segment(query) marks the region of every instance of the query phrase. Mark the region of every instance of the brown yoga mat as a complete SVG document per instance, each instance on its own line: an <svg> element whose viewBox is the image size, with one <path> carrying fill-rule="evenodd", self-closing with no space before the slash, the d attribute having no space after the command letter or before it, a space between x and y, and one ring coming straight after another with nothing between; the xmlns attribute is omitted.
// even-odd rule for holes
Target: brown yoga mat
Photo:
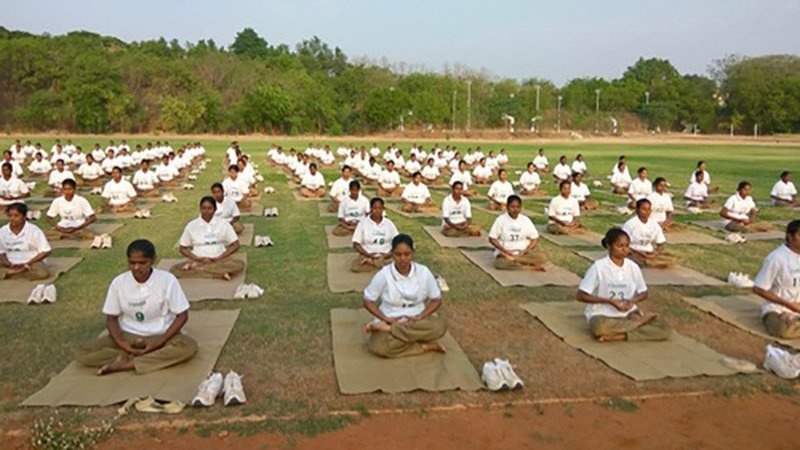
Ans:
<svg viewBox="0 0 800 450"><path fill-rule="evenodd" d="M231 257L245 261L245 269L229 281L217 279L193 278L179 279L182 288L189 301L196 301L214 299L219 299L223 300L234 299L234 295L237 287L241 284L245 282L247 269L247 254L240 251ZM158 263L158 268L167 271L176 264L187 261L184 259L163 259Z"/></svg>
<svg viewBox="0 0 800 450"><path fill-rule="evenodd" d="M249 211L240 211L240 217L251 216L262 216L264 208L262 204L258 201L251 201L251 206Z"/></svg>
<svg viewBox="0 0 800 450"><path fill-rule="evenodd" d="M362 292L377 271L356 273L351 271L350 268L352 262L359 256L355 253L336 253L334 254L328 254L326 262L328 286L331 292L335 293L358 292Z"/></svg>
<svg viewBox="0 0 800 450"><path fill-rule="evenodd" d="M135 219L134 215L136 211L126 211L128 212L114 213L101 213L97 214L98 220L106 220L104 221L113 220L120 220ZM151 217L143 220L152 220L155 215L152 209L150 211ZM142 208L145 209L150 209L148 208Z"/></svg>
<svg viewBox="0 0 800 450"><path fill-rule="evenodd" d="M26 303L29 296L37 284L50 284L54 283L60 274L68 271L80 262L84 258L78 257L51 257L46 258L46 264L50 272L50 276L48 279L35 281L17 280L0 280L0 302L15 302Z"/></svg>
<svg viewBox="0 0 800 450"><path fill-rule="evenodd" d="M521 286L536 287L549 285L564 286L577 286L580 282L580 278L576 275L562 268L551 263L546 264L546 271L542 272L527 270L499 270L494 267L495 256L492 250L484 250L472 251L462 250L461 252L472 262L498 282L502 286L506 287L511 286Z"/></svg>
<svg viewBox="0 0 800 450"><path fill-rule="evenodd" d="M730 324L750 333L769 340L775 341L787 346L800 350L800 339L788 340L778 338L768 334L762 320L761 307L764 301L755 295L738 295L734 296L706 296L697 298L693 297L682 297L683 300L699 309L709 313Z"/></svg>
<svg viewBox="0 0 800 450"><path fill-rule="evenodd" d="M742 233L742 236L749 240L769 240L782 239L786 236L784 230L769 230L771 231L762 232ZM717 231L721 231L727 233L731 233L725 229L724 222L723 220L712 220L710 221L694 221L691 223L705 228Z"/></svg>
<svg viewBox="0 0 800 450"><path fill-rule="evenodd" d="M351 234L344 236L336 236L331 233L337 226L329 225L324 227L327 239L327 243L329 248L333 249L344 248L352 248L353 244L352 243L353 235Z"/></svg>
<svg viewBox="0 0 800 450"><path fill-rule="evenodd" d="M387 203L385 208L394 213L395 213L409 219L418 218L433 217L437 217L433 214L425 212L421 212L409 213L402 210L402 204L391 204Z"/></svg>
<svg viewBox="0 0 800 450"><path fill-rule="evenodd" d="M57 240L51 240L50 244L53 249L64 248L90 248L92 243L91 239L61 239ZM107 234L111 234L123 226L125 224L119 223L94 223L88 226L89 231L96 235Z"/></svg>
<svg viewBox="0 0 800 450"><path fill-rule="evenodd" d="M321 202L317 204L320 216L321 217L337 217L337 213L329 212L328 209L330 202Z"/></svg>
<svg viewBox="0 0 800 450"><path fill-rule="evenodd" d="M686 229L685 230L670 232L666 232L665 236L667 240L667 244L675 244L714 245L727 244L727 242L710 235L692 230Z"/></svg>
<svg viewBox="0 0 800 450"><path fill-rule="evenodd" d="M478 374L452 335L448 333L439 341L447 350L446 354L432 353L409 357L392 359L380 358L369 353L366 348L367 337L363 327L373 318L366 310L340 309L331 309L331 322L335 370L340 392L344 394L358 394L379 391L390 393L398 393L420 390L437 392L456 389L472 391L484 388Z"/></svg>
<svg viewBox="0 0 800 450"><path fill-rule="evenodd" d="M669 340L656 342L618 342L602 343L595 340L589 333L589 328L584 316L585 305L575 302L527 303L519 306L535 317L568 345L578 349L592 357L600 360L613 369L637 381L643 381L706 375L711 376L725 376L739 373L721 363L725 356L694 340L674 332Z"/></svg>
<svg viewBox="0 0 800 450"><path fill-rule="evenodd" d="M664 285L687 286L724 286L724 282L691 269L681 266L676 266L666 269L643 268L642 271L645 281L649 285ZM575 252L579 255L591 261L595 261L607 256L607 251L586 251L584 252Z"/></svg>
<svg viewBox="0 0 800 450"><path fill-rule="evenodd" d="M305 197L298 191L300 190L294 190L293 189L292 194L295 200L300 201L308 202L319 201L324 201L327 197L327 191L325 196L323 197L319 197L313 198Z"/></svg>
<svg viewBox="0 0 800 450"><path fill-rule="evenodd" d="M243 229L241 233L238 237L239 237L240 245L247 246L252 246L254 237L254 224L243 224Z"/></svg>
<svg viewBox="0 0 800 450"><path fill-rule="evenodd" d="M199 349L197 354L191 359L183 363L158 371L142 375L138 375L133 372L116 373L100 377L95 374L97 369L86 367L75 362L70 363L66 368L50 380L44 388L23 401L22 406L62 406L67 405L90 406L106 406L126 401L132 398L152 397L162 401L179 401L189 404L196 393L198 386L214 368L220 353L238 317L239 310L216 310L212 311L192 311L184 332L197 341Z"/></svg>
<svg viewBox="0 0 800 450"><path fill-rule="evenodd" d="M473 237L448 237L443 234L442 235L441 226L423 226L423 228L434 240L440 246L444 248L484 248L491 247L488 241L488 235L486 231L481 230L481 236Z"/></svg>
<svg viewBox="0 0 800 450"><path fill-rule="evenodd" d="M593 231L586 229L582 232L570 234L556 235L550 233L546 231L546 224L542 224L539 228L541 237L557 245L565 247L592 246L600 247L601 245L602 235Z"/></svg>

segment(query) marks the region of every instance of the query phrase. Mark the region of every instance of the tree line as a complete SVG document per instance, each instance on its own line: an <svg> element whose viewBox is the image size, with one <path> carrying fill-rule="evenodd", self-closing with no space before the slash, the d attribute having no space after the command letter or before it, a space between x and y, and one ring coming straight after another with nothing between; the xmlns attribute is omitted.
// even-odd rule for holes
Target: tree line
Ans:
<svg viewBox="0 0 800 450"><path fill-rule="evenodd" d="M130 43L81 30L58 36L38 35L0 28L0 124L6 132L55 130L86 133L138 133L160 131L184 133L364 134L401 128L476 129L508 126L512 116L517 130L535 126L538 132L562 129L607 132L615 119L621 131L644 128L648 130L751 133L756 125L761 133L800 133L800 56L774 55L749 58L733 56L715 62L708 75L680 74L667 59L638 59L618 79L576 78L560 87L545 79L496 79L487 74L465 68L450 69L440 73L400 70L388 64L348 58L342 50L313 37L294 46L271 44L249 27L241 31L227 49L210 40L182 44L162 39Z"/></svg>

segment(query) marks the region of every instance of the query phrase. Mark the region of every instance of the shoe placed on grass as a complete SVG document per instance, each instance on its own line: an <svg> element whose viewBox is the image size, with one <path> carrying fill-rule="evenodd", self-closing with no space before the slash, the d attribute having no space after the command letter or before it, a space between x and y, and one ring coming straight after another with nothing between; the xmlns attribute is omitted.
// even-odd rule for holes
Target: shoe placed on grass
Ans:
<svg viewBox="0 0 800 450"><path fill-rule="evenodd" d="M189 175L187 178L188 180L193 181L197 180L197 176L195 175Z"/></svg>
<svg viewBox="0 0 800 450"><path fill-rule="evenodd" d="M100 187L95 187L97 188L93 188L90 192L90 195L101 195L102 193L102 188Z"/></svg>
<svg viewBox="0 0 800 450"><path fill-rule="evenodd" d="M246 284L240 284L236 289L234 294L234 298L239 299L245 299L248 291L248 285Z"/></svg>
<svg viewBox="0 0 800 450"><path fill-rule="evenodd" d="M254 246L257 247L261 247L262 241L262 240L261 236L257 235L254 238Z"/></svg>
<svg viewBox="0 0 800 450"><path fill-rule="evenodd" d="M194 189L194 187L193 185L188 183L184 183L182 186L182 189L186 190L190 190Z"/></svg>
<svg viewBox="0 0 800 450"><path fill-rule="evenodd" d="M767 345L763 367L769 371L782 378L789 379L794 379L800 376L800 360L798 355L793 355L784 349L770 345Z"/></svg>
<svg viewBox="0 0 800 450"><path fill-rule="evenodd" d="M262 296L264 292L262 288L257 285L253 283L253 284L248 285L248 297L246 298L258 298Z"/></svg>
<svg viewBox="0 0 800 450"><path fill-rule="evenodd" d="M264 180L263 176L259 174L258 174L254 177L257 182L263 182Z"/></svg>
<svg viewBox="0 0 800 450"><path fill-rule="evenodd" d="M619 214L625 215L629 215L633 213L633 211L626 205L622 206L618 206L616 209Z"/></svg>
<svg viewBox="0 0 800 450"><path fill-rule="evenodd" d="M93 239L93 240L90 247L93 249L98 249L102 246L103 242L102 240L102 236L98 235L96 235Z"/></svg>
<svg viewBox="0 0 800 450"><path fill-rule="evenodd" d="M513 390L522 388L524 384L514 371L512 366L508 360L504 360L499 358L494 358L495 366L496 366L507 385Z"/></svg>
<svg viewBox="0 0 800 450"><path fill-rule="evenodd" d="M26 185L29 189L30 190L34 190L36 186L36 182L27 182Z"/></svg>
<svg viewBox="0 0 800 450"><path fill-rule="evenodd" d="M439 287L442 292L449 292L449 287L446 281L443 277L439 276L436 279Z"/></svg>
<svg viewBox="0 0 800 450"><path fill-rule="evenodd" d="M273 246L274 246L274 243L269 236L263 236L262 239L262 246L266 247Z"/></svg>
<svg viewBox="0 0 800 450"><path fill-rule="evenodd" d="M225 406L234 406L244 404L246 400L241 380L242 377L234 371L230 371L225 377L224 379L223 402Z"/></svg>
<svg viewBox="0 0 800 450"><path fill-rule="evenodd" d="M691 214L700 214L703 212L701 208L694 206L689 206L688 208L687 206L687 211Z"/></svg>
<svg viewBox="0 0 800 450"><path fill-rule="evenodd" d="M745 243L747 242L746 238L745 238L739 233L729 233L726 237L726 241L727 241L734 244Z"/></svg>
<svg viewBox="0 0 800 450"><path fill-rule="evenodd" d="M481 378L482 380L490 391L496 391L507 390L509 387L503 378L499 369L492 361L484 363Z"/></svg>
<svg viewBox="0 0 800 450"><path fill-rule="evenodd" d="M593 187L602 187L603 185L602 181L598 180L594 180L592 183Z"/></svg>
<svg viewBox="0 0 800 450"><path fill-rule="evenodd" d="M41 303L55 303L57 299L57 292L56 288L53 284L49 284L44 286L44 288L42 292Z"/></svg>
<svg viewBox="0 0 800 450"><path fill-rule="evenodd" d="M216 399L220 395L223 385L223 377L221 373L217 372L212 372L207 379L200 383L197 394L192 401L192 406L199 407L208 407L213 405Z"/></svg>
<svg viewBox="0 0 800 450"><path fill-rule="evenodd" d="M26 303L30 305L33 304L41 304L45 286L44 284L38 284L32 290Z"/></svg>
<svg viewBox="0 0 800 450"><path fill-rule="evenodd" d="M104 249L108 249L112 248L112 239L110 235L106 234L103 237L101 248Z"/></svg>

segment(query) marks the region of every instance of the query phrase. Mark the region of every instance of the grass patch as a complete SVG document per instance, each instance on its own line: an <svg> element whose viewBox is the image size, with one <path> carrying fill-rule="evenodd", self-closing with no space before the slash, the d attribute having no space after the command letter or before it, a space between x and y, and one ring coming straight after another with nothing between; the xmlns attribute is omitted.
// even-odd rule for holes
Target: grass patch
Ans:
<svg viewBox="0 0 800 450"><path fill-rule="evenodd" d="M635 412L639 410L639 406L636 402L619 397L612 397L602 402L603 406L609 409L617 410L630 413Z"/></svg>

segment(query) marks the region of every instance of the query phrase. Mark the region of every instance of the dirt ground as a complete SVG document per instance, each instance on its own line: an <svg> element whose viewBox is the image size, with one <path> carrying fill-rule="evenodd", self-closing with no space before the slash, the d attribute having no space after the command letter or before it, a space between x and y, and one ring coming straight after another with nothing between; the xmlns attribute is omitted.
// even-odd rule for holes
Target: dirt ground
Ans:
<svg viewBox="0 0 800 450"><path fill-rule="evenodd" d="M383 414L357 419L354 424L335 431L311 437L262 433L243 435L231 432L216 432L204 437L192 430L166 429L155 431L129 432L121 431L97 448L139 450L143 448L197 449L341 449L380 448L384 450L424 447L439 449L518 449L585 448L600 449L657 448L730 449L793 449L800 448L800 436L797 432L800 397L760 394L742 397L704 396L664 398L617 404L596 402L560 403L502 407L495 409L480 408L443 412ZM26 448L27 443L21 436L2 446L7 449Z"/></svg>

